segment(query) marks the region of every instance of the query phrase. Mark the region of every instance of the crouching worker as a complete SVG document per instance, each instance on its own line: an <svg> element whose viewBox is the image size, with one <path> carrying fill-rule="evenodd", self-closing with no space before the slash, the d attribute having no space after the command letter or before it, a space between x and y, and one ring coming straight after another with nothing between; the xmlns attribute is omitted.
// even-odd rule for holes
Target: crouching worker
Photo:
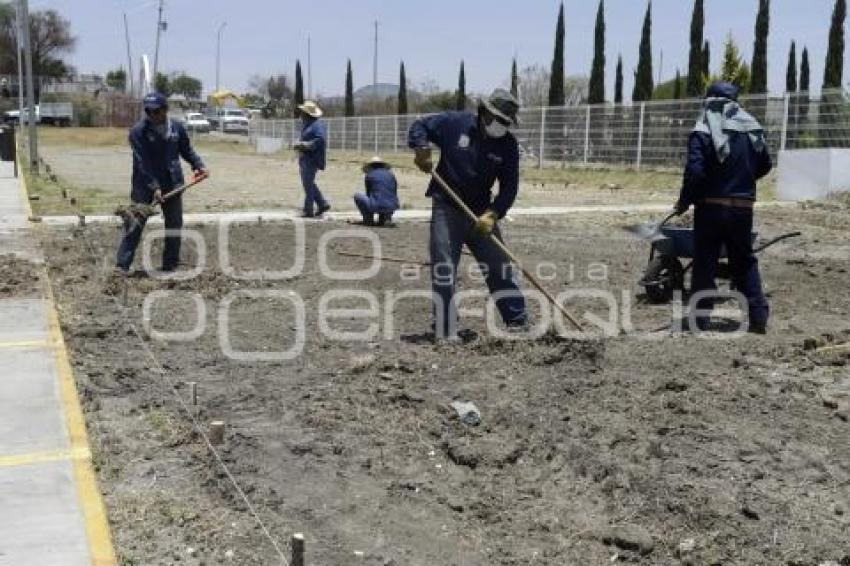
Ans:
<svg viewBox="0 0 850 566"><path fill-rule="evenodd" d="M508 92L498 88L488 99L479 101L477 112L445 112L414 121L409 131L408 145L415 150L415 163L422 171L431 174L433 166L429 142L440 148L440 158L436 171L479 218L474 224L454 203L435 179L431 179L426 195L432 199L432 215L430 233L430 252L434 306L434 331L436 339L457 339L457 309L454 299L457 268L463 245L467 245L484 273L491 294L496 294L496 305L507 327L525 328L527 321L525 300L519 289L510 262L489 239L491 234L501 238L497 221L504 217L515 201L518 189L519 157L517 141L508 129L517 124L518 101ZM493 200L491 190L497 179L499 184L498 195Z"/></svg>
<svg viewBox="0 0 850 566"><path fill-rule="evenodd" d="M366 193L355 193L353 199L363 218L363 224L382 226L392 221L392 214L400 208L397 192L398 188L397 181L389 165L376 155L363 166ZM377 214L377 221L374 219Z"/></svg>
<svg viewBox="0 0 850 566"><path fill-rule="evenodd" d="M196 175L209 175L201 159L193 149L189 137L183 124L169 119L167 101L161 93L150 93L143 98L145 117L132 127L129 134L129 142L132 152L132 178L131 203L148 205L162 202L165 230L179 231L183 225L182 194L163 201L165 195L185 183L180 161L181 157L189 163ZM136 218L131 220L125 219L124 234L117 253L116 274L128 274L147 218ZM165 239L161 267L161 271L174 271L179 263L181 240L180 235L169 232Z"/></svg>
<svg viewBox="0 0 850 566"><path fill-rule="evenodd" d="M756 198L756 182L771 170L772 164L762 126L737 103L738 88L730 84L718 82L709 87L702 114L689 138L688 155L683 184L676 210L681 215L695 204L694 223L695 256L692 279L692 293L715 290L715 278L722 247L727 250L731 280L736 289L744 295L748 302L750 332L765 334L769 315L769 305L763 292L757 259L752 248L753 209ZM711 298L697 301L697 325L704 331L711 321L708 315L715 304Z"/></svg>

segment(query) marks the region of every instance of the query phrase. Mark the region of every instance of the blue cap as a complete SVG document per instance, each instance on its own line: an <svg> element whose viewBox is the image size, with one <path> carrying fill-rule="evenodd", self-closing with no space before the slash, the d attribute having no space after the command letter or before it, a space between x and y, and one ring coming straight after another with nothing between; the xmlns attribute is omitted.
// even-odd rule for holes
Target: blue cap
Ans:
<svg viewBox="0 0 850 566"><path fill-rule="evenodd" d="M707 97L712 98L710 97L726 98L735 101L738 99L739 91L738 87L730 83L721 81L717 81L710 85L707 92Z"/></svg>
<svg viewBox="0 0 850 566"><path fill-rule="evenodd" d="M154 110L168 107L167 106L167 100L164 95L157 92L153 92L146 95L143 100L143 106L145 110Z"/></svg>

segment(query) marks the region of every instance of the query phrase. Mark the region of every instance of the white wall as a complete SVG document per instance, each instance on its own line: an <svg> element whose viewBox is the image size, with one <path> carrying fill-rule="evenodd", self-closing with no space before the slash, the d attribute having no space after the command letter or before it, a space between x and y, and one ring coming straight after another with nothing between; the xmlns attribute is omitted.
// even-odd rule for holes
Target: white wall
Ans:
<svg viewBox="0 0 850 566"><path fill-rule="evenodd" d="M818 200L824 199L835 193L850 192L850 149L809 149L780 151L778 161L777 198L784 200L795 201Z"/></svg>

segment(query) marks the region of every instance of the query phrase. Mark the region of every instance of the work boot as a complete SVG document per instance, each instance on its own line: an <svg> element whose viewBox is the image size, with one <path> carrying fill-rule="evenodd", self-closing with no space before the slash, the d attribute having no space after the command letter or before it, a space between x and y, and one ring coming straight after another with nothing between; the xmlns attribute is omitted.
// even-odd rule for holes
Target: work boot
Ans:
<svg viewBox="0 0 850 566"><path fill-rule="evenodd" d="M329 203L325 203L321 205L320 205L316 214L317 217L321 217L323 214L331 209L331 205Z"/></svg>

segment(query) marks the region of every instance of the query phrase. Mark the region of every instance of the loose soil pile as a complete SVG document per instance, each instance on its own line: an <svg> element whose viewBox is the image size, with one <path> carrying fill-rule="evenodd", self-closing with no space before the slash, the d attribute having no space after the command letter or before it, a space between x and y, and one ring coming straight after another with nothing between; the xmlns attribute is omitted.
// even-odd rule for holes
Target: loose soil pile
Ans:
<svg viewBox="0 0 850 566"><path fill-rule="evenodd" d="M781 243L760 257L775 316L771 334L722 340L653 332L677 316L672 307L650 305L634 295L647 258L646 246L615 227L642 219L631 216L524 219L506 225L509 243L531 268L544 260L557 265L557 276L545 284L553 292L589 287L614 292L620 307L630 301L633 333L605 340L572 340L548 334L534 341L515 341L486 336L481 321L466 316L464 322L481 336L470 343L436 346L421 338L430 324L430 307L425 300L399 301L390 331L380 318L378 335L364 343L329 339L321 331L316 311L329 290L352 289L377 293L382 314L390 293L428 289L427 277L410 277L410 267L386 262L375 277L359 282L333 281L319 273L317 242L330 228L352 228L330 223L308 224L304 273L279 281L245 281L229 277L218 263L218 234L212 226L200 230L207 247L207 267L199 277L181 282L132 277L125 282L107 282L118 231L94 226L70 239L57 232L47 251L117 548L125 564L276 564L276 553L174 396L189 402L187 382L198 382L198 405L188 407L200 423L225 419L229 429L220 455L274 537L283 542L294 532L306 533L309 564L432 565L600 564L620 561L645 564L850 564L850 427L847 402L849 349L834 347L850 340L850 298L846 284L850 258L846 220L830 210L794 210L761 214L760 232L769 237L793 225L806 237ZM238 270L289 268L295 249L291 224L231 226L230 255ZM267 352L286 349L294 343L291 296L303 299L307 321L303 353L292 361L238 362L222 354L221 307L230 299L229 339L234 350ZM376 229L385 255L426 260L427 224L408 223L394 229ZM143 329L142 305L148 296L150 327L161 332L191 331L198 317L190 293L200 294L208 326L196 340L181 343L152 340ZM449 403L471 400L482 413L479 426L463 425ZM328 253L334 269L365 269L370 261ZM571 300L571 310L608 316L600 300ZM329 322L335 330L363 330L368 324L349 315ZM330 248L364 252L361 239L350 237L330 243ZM469 275L465 256L461 288L482 290L484 284ZM234 296L245 291L279 290L278 296ZM183 293L151 301L149 293L158 289ZM187 242L184 256L192 264L197 256Z"/></svg>
<svg viewBox="0 0 850 566"><path fill-rule="evenodd" d="M41 288L41 282L40 269L38 265L21 257L11 254L1 254L0 259L0 298L19 297L38 295Z"/></svg>

